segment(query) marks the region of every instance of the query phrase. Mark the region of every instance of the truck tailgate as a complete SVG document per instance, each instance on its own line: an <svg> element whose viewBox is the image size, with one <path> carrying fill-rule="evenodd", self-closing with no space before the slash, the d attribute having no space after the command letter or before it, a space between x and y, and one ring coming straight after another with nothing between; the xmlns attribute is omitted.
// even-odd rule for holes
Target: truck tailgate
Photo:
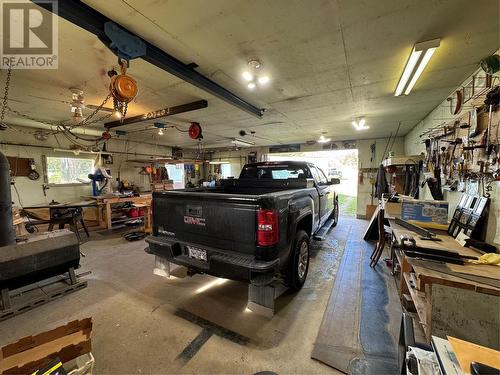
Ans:
<svg viewBox="0 0 500 375"><path fill-rule="evenodd" d="M218 248L241 253L254 254L256 241L256 211L258 207L256 198L249 196L239 196L231 194L179 192L170 191L168 192L155 193L153 203L154 225L159 235L165 234L190 243Z"/></svg>

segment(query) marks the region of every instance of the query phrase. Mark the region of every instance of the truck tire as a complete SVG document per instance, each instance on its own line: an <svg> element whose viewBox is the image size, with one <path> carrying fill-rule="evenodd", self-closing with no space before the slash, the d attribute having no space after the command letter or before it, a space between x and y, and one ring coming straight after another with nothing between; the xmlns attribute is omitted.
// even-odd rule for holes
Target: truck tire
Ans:
<svg viewBox="0 0 500 375"><path fill-rule="evenodd" d="M310 257L309 244L309 237L304 230L298 230L295 236L290 255L290 261L288 267L286 278L286 283L289 288L293 290L300 290L302 287L306 279L308 271Z"/></svg>
<svg viewBox="0 0 500 375"><path fill-rule="evenodd" d="M332 213L331 217L334 221L334 224L331 226L333 227L337 226L339 218L339 208L338 195L335 196L334 205L334 209Z"/></svg>

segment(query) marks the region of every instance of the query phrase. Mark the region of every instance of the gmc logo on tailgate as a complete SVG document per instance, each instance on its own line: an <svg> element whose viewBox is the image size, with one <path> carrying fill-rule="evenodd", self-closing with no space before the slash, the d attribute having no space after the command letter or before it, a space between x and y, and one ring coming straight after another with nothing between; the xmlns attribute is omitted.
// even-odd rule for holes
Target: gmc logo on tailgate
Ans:
<svg viewBox="0 0 500 375"><path fill-rule="evenodd" d="M205 220L204 218L200 218L189 216L184 216L184 223L187 224L192 225L205 226Z"/></svg>

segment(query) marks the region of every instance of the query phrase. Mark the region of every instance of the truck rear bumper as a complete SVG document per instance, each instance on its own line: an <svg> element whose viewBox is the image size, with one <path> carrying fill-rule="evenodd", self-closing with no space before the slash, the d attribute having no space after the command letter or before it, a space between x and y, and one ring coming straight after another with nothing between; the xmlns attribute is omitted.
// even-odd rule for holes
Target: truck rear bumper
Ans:
<svg viewBox="0 0 500 375"><path fill-rule="evenodd" d="M254 255L239 254L206 247L179 241L149 236L145 239L149 246L145 252L165 258L172 263L184 266L196 271L212 275L218 277L248 282L264 275L269 276L269 280L279 271L279 259L268 261L255 260ZM207 254L207 262L191 258L187 254L186 246L192 246L205 250Z"/></svg>

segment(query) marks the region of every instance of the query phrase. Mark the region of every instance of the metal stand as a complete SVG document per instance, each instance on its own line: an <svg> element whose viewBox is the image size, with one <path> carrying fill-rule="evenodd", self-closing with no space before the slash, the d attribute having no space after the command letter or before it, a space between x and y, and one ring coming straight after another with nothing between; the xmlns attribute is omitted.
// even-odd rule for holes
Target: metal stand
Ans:
<svg viewBox="0 0 500 375"><path fill-rule="evenodd" d="M8 289L2 289L1 292L1 296L2 308L5 309L10 309L11 307L11 302L10 298L9 291Z"/></svg>
<svg viewBox="0 0 500 375"><path fill-rule="evenodd" d="M87 287L87 281L80 281L72 267L68 269L68 277L61 279L60 275L43 281L10 291L7 289L1 289L1 299L2 305L0 311L0 321L4 320L59 298L83 288Z"/></svg>
<svg viewBox="0 0 500 375"><path fill-rule="evenodd" d="M253 284L249 284L248 289L248 299L247 308L256 313L268 317L274 316L275 308L275 300L289 289L280 281L274 279L270 284L263 286ZM172 273L169 261L165 258L155 255L155 266L153 272L156 275L170 279L179 277L184 278L185 274L181 276L178 271L179 267L173 269L173 273Z"/></svg>
<svg viewBox="0 0 500 375"><path fill-rule="evenodd" d="M268 317L273 317L275 312L275 300L289 289L281 282L276 280L270 284L265 286L260 286L249 284L248 289L248 301L247 308L256 313Z"/></svg>
<svg viewBox="0 0 500 375"><path fill-rule="evenodd" d="M167 278L170 278L171 275L170 270L170 262L165 258L155 255L155 267L153 271L154 274L160 276Z"/></svg>

